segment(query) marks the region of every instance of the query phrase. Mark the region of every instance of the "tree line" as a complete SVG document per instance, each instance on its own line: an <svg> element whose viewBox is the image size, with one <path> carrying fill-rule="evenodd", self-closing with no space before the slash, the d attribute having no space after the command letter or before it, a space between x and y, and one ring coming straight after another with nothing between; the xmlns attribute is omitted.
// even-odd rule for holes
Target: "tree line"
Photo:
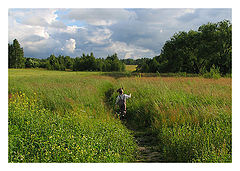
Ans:
<svg viewBox="0 0 240 171"><path fill-rule="evenodd" d="M179 72L194 73L198 73L196 74L207 72L214 68L218 69L221 74L228 74L232 72L232 25L229 20L224 20L217 23L211 23L205 24L199 27L197 32L192 30L186 32L182 31L174 34L164 45L161 51L161 54L150 59L145 59L142 63L137 66L137 72L149 72L153 73L157 72L162 73L175 73Z"/></svg>
<svg viewBox="0 0 240 171"><path fill-rule="evenodd" d="M45 68L51 70L61 70L63 71L67 69L75 71L101 71L105 72L116 71L125 71L125 64L121 61L119 60L117 55L116 53L110 56L109 55L105 58L107 59L101 58L95 58L93 54L93 53L88 54L86 55L83 53L81 57L71 58L70 56L66 56L60 55L56 57L54 54L50 55L47 59L43 59L24 57L24 54L23 49L20 45L17 39L13 40L13 44L8 44L8 67L11 68Z"/></svg>
<svg viewBox="0 0 240 171"><path fill-rule="evenodd" d="M127 65L138 65L144 62L145 60L145 58L133 59L129 58L127 59L121 59L122 62Z"/></svg>
<svg viewBox="0 0 240 171"><path fill-rule="evenodd" d="M8 67L11 68L46 68L50 70L64 70L69 69L75 71L125 71L125 65L138 65L136 71L138 72L157 73L175 73L182 72L198 74L200 73L209 72L214 68L222 74L231 74L232 70L232 25L229 20L224 20L217 23L208 23L199 27L197 31L191 30L187 32L183 31L176 33L167 41L165 43L161 50L161 54L152 58L130 59L123 59L119 60L116 53L110 56L107 56L106 59L102 58L95 58L92 52L86 55L83 53L81 57L72 58L68 56L64 56L60 55L57 57L53 54L46 59L26 58L25 59L23 49L15 38L12 44L8 44L8 56L9 60Z"/></svg>
<svg viewBox="0 0 240 171"><path fill-rule="evenodd" d="M68 56L64 56L60 55L57 58L53 55L46 59L45 69L46 68L50 70L62 70L62 71L67 69L75 71L101 71L105 72L116 71L125 71L125 64L121 62L118 58L116 53L112 55L107 57L106 59L102 58L95 58L93 54L93 53L85 55L84 52L81 57L72 58Z"/></svg>

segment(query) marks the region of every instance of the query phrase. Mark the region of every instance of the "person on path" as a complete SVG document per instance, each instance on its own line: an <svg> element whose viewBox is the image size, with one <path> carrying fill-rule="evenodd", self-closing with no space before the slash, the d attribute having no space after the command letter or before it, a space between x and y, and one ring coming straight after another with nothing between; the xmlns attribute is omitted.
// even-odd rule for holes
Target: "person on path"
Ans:
<svg viewBox="0 0 240 171"><path fill-rule="evenodd" d="M126 99L131 98L131 92L130 95L124 94L123 95L123 91L124 93L123 88L119 88L117 91L119 94L116 99L116 104L115 102L116 107L118 104L120 111L120 118L121 120L126 119Z"/></svg>

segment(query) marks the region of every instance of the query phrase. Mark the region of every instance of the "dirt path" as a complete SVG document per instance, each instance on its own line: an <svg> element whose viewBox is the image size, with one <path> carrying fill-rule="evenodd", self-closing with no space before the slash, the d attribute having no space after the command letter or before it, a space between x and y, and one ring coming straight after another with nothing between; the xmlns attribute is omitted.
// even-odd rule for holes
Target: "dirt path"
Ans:
<svg viewBox="0 0 240 171"><path fill-rule="evenodd" d="M157 136L152 133L145 131L134 131L134 136L137 142L138 146L139 153L138 153L136 162L146 162L150 163L155 162L163 162L162 158L161 153L158 146L157 147L157 143L158 141Z"/></svg>
<svg viewBox="0 0 240 171"><path fill-rule="evenodd" d="M135 162L145 162L149 163L156 162L163 162L163 158L159 149L158 144L159 140L157 139L157 135L154 134L149 131L145 130L133 129L131 125L127 124L127 123L125 120L123 123L128 129L132 130L138 146L138 154ZM109 108L111 108L111 103L109 103L109 101L112 102L112 101L111 97L115 89L111 88L109 90L105 92L105 98L106 96L105 103L108 104Z"/></svg>

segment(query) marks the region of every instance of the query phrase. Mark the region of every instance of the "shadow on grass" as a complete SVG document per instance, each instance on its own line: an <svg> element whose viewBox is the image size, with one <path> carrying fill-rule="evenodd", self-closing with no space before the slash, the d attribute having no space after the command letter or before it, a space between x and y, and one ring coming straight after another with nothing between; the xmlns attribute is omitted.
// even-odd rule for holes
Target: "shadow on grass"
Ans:
<svg viewBox="0 0 240 171"><path fill-rule="evenodd" d="M101 75L108 76L112 77L116 79L124 77L197 77L200 75L196 74L192 74L183 72L177 73L146 73L130 72L102 72Z"/></svg>

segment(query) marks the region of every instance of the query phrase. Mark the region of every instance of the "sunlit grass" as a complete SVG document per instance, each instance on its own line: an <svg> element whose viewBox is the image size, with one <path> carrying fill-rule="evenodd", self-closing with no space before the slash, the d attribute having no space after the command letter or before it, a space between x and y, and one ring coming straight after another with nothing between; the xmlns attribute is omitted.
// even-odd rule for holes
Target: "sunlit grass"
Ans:
<svg viewBox="0 0 240 171"><path fill-rule="evenodd" d="M123 86L126 94L132 93L132 98L127 100L127 125L135 129L146 129L156 133L159 139L158 147L165 162L232 162L232 82L232 78L208 79L193 77L122 77L124 78L105 76L97 72L64 72L58 71L13 69L9 71L9 162L126 162L133 161L136 150L136 144L130 131L117 119L113 117L114 113L113 108L117 94L116 89ZM110 93L106 98L106 91Z"/></svg>
<svg viewBox="0 0 240 171"><path fill-rule="evenodd" d="M137 70L136 69L137 65L126 65L126 71L132 72Z"/></svg>
<svg viewBox="0 0 240 171"><path fill-rule="evenodd" d="M111 110L108 109L104 102L105 96L105 92L112 86L111 82L111 78L99 77L97 73L88 73L64 72L33 70L10 70L9 75L9 157L8 155L9 162L126 162L133 161L136 151L136 145L130 132L120 121L113 117Z"/></svg>
<svg viewBox="0 0 240 171"><path fill-rule="evenodd" d="M232 158L232 133L231 129L232 119L232 108L231 79L229 78L222 78L218 80L213 79L195 78L180 78L157 77L153 78L139 77L131 78L122 78L118 80L118 86L123 86L128 93L132 93L132 97L128 103L128 124L132 127L150 129L158 134L159 140L159 149L162 153L163 157L165 161L180 162L231 162Z"/></svg>

